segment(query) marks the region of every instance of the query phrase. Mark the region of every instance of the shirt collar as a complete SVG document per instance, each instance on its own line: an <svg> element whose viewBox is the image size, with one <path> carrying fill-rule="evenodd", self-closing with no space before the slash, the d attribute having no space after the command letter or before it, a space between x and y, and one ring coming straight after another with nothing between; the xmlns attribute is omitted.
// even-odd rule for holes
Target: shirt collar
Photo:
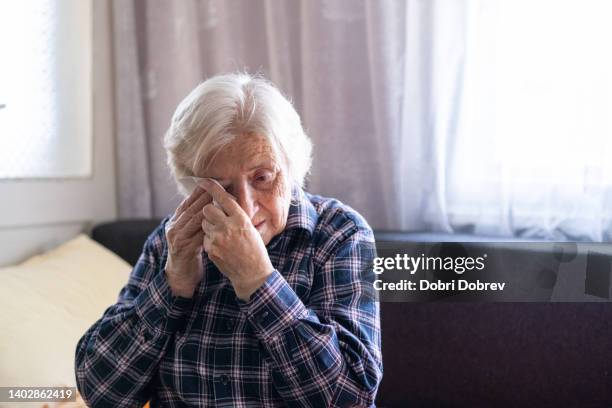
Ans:
<svg viewBox="0 0 612 408"><path fill-rule="evenodd" d="M312 236L318 219L318 215L314 206L311 202L306 192L298 185L294 185L292 188L292 201L289 208L287 223L285 228L286 230L295 229L303 229L308 231Z"/></svg>

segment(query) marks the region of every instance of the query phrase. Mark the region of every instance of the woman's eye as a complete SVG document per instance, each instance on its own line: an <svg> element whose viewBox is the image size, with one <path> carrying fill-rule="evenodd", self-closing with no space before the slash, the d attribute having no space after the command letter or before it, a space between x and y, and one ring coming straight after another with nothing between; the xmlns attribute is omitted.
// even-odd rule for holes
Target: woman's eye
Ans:
<svg viewBox="0 0 612 408"><path fill-rule="evenodd" d="M273 179L273 174L270 172L263 172L265 173L260 173L255 176L255 181L258 183L263 184L271 182Z"/></svg>

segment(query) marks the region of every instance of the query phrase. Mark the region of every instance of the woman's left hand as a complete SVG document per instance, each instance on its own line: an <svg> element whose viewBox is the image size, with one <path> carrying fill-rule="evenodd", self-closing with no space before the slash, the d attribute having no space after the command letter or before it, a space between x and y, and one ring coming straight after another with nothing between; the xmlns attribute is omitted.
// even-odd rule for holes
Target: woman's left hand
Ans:
<svg viewBox="0 0 612 408"><path fill-rule="evenodd" d="M237 295L241 300L248 301L252 293L262 285L274 269L261 236L247 215L231 195L224 190L218 183L205 179L201 184L213 198L213 202L203 207L202 227L204 234L203 245L208 257L231 282ZM218 207L213 204L216 201Z"/></svg>

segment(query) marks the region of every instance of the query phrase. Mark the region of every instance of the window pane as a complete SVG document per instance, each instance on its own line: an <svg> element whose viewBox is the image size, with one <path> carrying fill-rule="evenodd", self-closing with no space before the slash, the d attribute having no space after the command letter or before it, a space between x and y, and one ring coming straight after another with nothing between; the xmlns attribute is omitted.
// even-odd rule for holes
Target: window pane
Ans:
<svg viewBox="0 0 612 408"><path fill-rule="evenodd" d="M475 226L475 232L550 238L601 241L612 237L612 86L612 54L608 51L612 30L612 3L607 0L482 0L472 2L466 58L466 73L458 138L461 142L453 153L449 193L449 212L455 226Z"/></svg>
<svg viewBox="0 0 612 408"><path fill-rule="evenodd" d="M0 107L0 178L86 177L91 175L92 117L91 34L91 2L79 0L32 0L20 2L0 1Z"/></svg>

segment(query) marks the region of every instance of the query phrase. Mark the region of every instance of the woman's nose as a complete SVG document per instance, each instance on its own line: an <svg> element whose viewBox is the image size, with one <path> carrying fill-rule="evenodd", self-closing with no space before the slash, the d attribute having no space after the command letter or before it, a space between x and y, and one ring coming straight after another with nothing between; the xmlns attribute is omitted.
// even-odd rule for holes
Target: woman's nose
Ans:
<svg viewBox="0 0 612 408"><path fill-rule="evenodd" d="M238 203L248 216L252 220L258 209L256 193L250 186L249 184L238 187L234 193Z"/></svg>

